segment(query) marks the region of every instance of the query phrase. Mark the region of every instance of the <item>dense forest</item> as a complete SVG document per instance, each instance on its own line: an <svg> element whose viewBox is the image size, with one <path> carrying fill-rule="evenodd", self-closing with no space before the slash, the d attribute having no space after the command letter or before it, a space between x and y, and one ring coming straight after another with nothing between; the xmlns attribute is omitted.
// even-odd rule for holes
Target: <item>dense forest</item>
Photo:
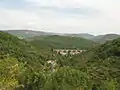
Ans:
<svg viewBox="0 0 120 90"><path fill-rule="evenodd" d="M120 90L120 65L120 38L105 43L101 45L98 45L94 47L91 46L91 42L86 44L89 45L90 43L91 48L90 47L87 51L77 55L70 55L70 54L63 56L59 54L57 54L51 49L46 50L48 49L43 50L43 49L37 47L37 45L33 45L34 43L31 44L31 40L30 42L23 39L19 39L16 37L4 32L0 32L0 90ZM70 40L62 40L60 41L67 43L66 41L70 42L68 41ZM47 44L43 42L41 44L45 45ZM54 35L55 39L58 39ZM47 38L48 41L51 38ZM39 44L38 47L41 43L37 43ZM77 39L73 40L74 41Z"/></svg>
<svg viewBox="0 0 120 90"><path fill-rule="evenodd" d="M87 49L91 48L97 44L98 43L92 42L94 41L89 40L79 37L74 37L64 36L54 35L50 35L48 36L38 36L30 38L28 38L28 39L32 45L36 46L34 47L43 48L50 48L48 47L55 49L61 48L60 49L62 48L63 49L78 49L76 48L81 49Z"/></svg>

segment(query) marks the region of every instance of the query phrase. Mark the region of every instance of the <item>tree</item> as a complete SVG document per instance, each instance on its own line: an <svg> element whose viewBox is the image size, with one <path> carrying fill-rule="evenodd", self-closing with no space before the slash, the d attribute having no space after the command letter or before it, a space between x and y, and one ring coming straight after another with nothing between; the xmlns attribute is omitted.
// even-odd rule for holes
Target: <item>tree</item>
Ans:
<svg viewBox="0 0 120 90"><path fill-rule="evenodd" d="M60 68L49 76L44 87L45 89L46 90L81 90L79 89L84 90L90 88L88 87L88 83L90 83L89 80L89 78L87 74L78 70L70 68L71 67L64 67Z"/></svg>
<svg viewBox="0 0 120 90"><path fill-rule="evenodd" d="M0 62L0 89L3 90L12 90L20 86L21 86L23 85L19 85L19 79L17 79L21 76L19 75L22 75L23 69L22 71L23 67L22 69L22 64L18 62L15 58L4 58L6 59L1 59Z"/></svg>

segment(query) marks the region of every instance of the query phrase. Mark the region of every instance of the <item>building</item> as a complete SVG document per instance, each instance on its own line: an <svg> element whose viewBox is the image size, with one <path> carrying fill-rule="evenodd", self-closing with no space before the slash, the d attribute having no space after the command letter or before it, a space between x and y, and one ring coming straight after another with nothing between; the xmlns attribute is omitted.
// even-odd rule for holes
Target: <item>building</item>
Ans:
<svg viewBox="0 0 120 90"><path fill-rule="evenodd" d="M83 50L71 49L54 49L54 50L57 54L66 55L71 54L72 55L81 54L81 53L86 51L87 50Z"/></svg>

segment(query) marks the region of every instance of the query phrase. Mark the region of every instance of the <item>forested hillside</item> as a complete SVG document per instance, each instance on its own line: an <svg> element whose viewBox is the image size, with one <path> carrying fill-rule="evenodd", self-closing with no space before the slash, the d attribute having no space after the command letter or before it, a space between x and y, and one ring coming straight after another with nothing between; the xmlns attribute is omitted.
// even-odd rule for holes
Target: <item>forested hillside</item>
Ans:
<svg viewBox="0 0 120 90"><path fill-rule="evenodd" d="M102 44L106 42L107 41L113 40L118 38L119 36L120 38L120 35L118 34L113 34L115 33L111 34L97 35L96 36L86 33L80 33L76 34L72 33L74 34L68 34L70 33L66 34L62 33L64 34L46 32L40 31L26 30L7 30L3 32L7 32L11 34L20 38L28 39L31 38L31 39L34 38L40 38L44 36L50 36L54 35L52 36L56 35L57 37L57 35L69 37L82 38L89 40L92 40L94 42L101 43Z"/></svg>
<svg viewBox="0 0 120 90"><path fill-rule="evenodd" d="M27 62L33 64L33 62L34 64L33 59L34 61L42 58L43 56L38 52L37 51L35 48L36 47L34 47L27 42L28 41L18 39L17 37L7 34L9 33L0 32L0 55L13 56L11 57L19 58L17 59L23 62L25 61L29 61ZM40 59L39 61L41 61Z"/></svg>
<svg viewBox="0 0 120 90"><path fill-rule="evenodd" d="M64 36L65 36L78 37L84 38L90 40L91 40L96 36L86 33L80 33L76 34L64 34Z"/></svg>
<svg viewBox="0 0 120 90"><path fill-rule="evenodd" d="M107 71L107 74L112 78L117 79L115 80L120 81L120 65L119 67L120 63L120 38L116 39L110 42L107 42L99 47L95 48L94 52L93 50L93 54L92 58L94 58L89 61L92 62L92 60L99 64L101 64L102 69L104 70L104 74L106 74L105 71ZM101 72L103 72L102 70ZM99 61L96 61L97 60Z"/></svg>
<svg viewBox="0 0 120 90"><path fill-rule="evenodd" d="M49 47L54 49L58 48L56 49L78 49L76 48L81 49L88 49L95 46L97 43L94 42L83 38L78 37L74 37L64 36L53 35L51 36L39 36L31 38L31 44L32 44L39 48L42 47L43 48L47 47L45 48Z"/></svg>
<svg viewBox="0 0 120 90"><path fill-rule="evenodd" d="M110 79L115 80L118 84L116 84L116 86L118 85L119 89L120 87L119 88L120 84L120 65L119 67L120 63L120 38L116 39L112 41L109 41L104 44L101 45L85 53L81 59L86 61L84 62L86 63L85 66L87 67L87 71L93 78L96 82L97 83L102 83L99 80L103 81L107 79L110 80ZM113 90L112 88L111 90ZM115 90L117 90L116 88Z"/></svg>
<svg viewBox="0 0 120 90"><path fill-rule="evenodd" d="M120 38L117 39L113 41L107 42L104 44L99 46L93 47L87 51L78 55L70 55L70 54L63 56L59 54L55 54L51 50L49 55L43 52L48 52L47 49L43 50L44 48L42 45L42 52L41 50L41 46L40 48L32 46L30 43L24 40L21 40L16 37L9 34L8 33L0 32L0 89L3 90L120 90L120 65L119 67L120 61ZM76 39L66 38L68 39L62 38L56 38L61 36L52 36L48 37L44 37L51 41L55 39L55 41L60 40L66 44L68 43L65 43L71 40L72 43ZM77 42L79 42L79 38L78 40L77 38ZM80 39L80 40L84 40L85 39Z"/></svg>
<svg viewBox="0 0 120 90"><path fill-rule="evenodd" d="M120 35L116 34L105 34L107 35L102 35L94 36L94 38L92 38L93 41L101 43L105 43L106 41L110 41L118 38L119 36L120 38Z"/></svg>

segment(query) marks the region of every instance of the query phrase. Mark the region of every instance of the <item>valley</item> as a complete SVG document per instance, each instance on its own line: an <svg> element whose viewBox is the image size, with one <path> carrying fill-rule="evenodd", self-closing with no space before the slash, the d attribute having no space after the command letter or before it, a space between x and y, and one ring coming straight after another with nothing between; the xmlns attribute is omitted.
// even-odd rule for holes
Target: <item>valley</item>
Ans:
<svg viewBox="0 0 120 90"><path fill-rule="evenodd" d="M120 40L119 36L117 39L107 41L102 44L91 40L80 37L67 36L55 35L43 35L30 37L26 36L28 38L19 38L18 34L14 35L8 32L6 32L0 31L0 85L0 89L3 90L119 90L120 88Z"/></svg>
<svg viewBox="0 0 120 90"><path fill-rule="evenodd" d="M120 0L0 0L0 90L120 90Z"/></svg>

